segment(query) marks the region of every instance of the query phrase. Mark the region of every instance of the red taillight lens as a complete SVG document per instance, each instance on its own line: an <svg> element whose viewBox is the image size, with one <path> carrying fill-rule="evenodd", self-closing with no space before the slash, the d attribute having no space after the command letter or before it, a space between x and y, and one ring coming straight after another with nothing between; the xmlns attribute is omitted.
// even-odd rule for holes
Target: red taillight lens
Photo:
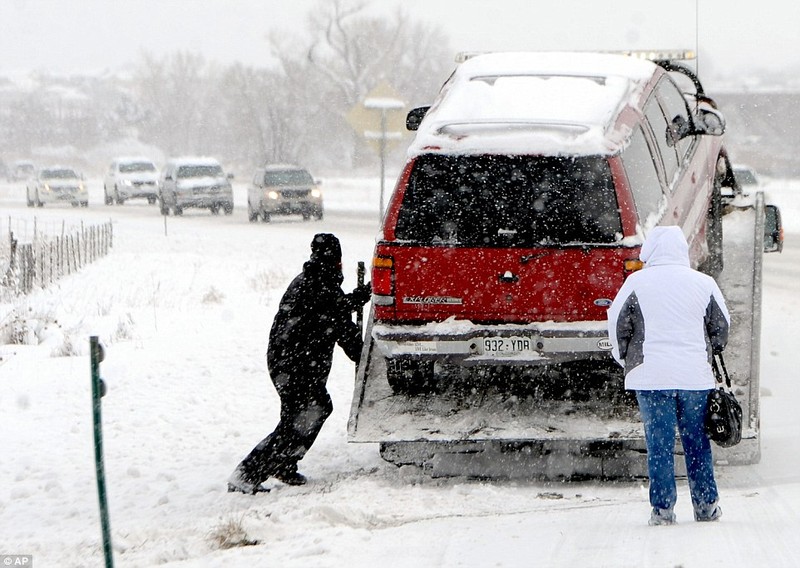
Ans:
<svg viewBox="0 0 800 568"><path fill-rule="evenodd" d="M373 294L377 295L390 296L394 294L394 262L392 257L382 256L376 256L373 258L372 279L371 281Z"/></svg>

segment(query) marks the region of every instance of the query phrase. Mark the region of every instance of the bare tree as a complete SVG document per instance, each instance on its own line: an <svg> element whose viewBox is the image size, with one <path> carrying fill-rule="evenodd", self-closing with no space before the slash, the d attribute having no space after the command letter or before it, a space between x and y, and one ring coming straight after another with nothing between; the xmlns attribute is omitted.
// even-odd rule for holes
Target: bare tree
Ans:
<svg viewBox="0 0 800 568"><path fill-rule="evenodd" d="M432 90L431 98L453 64L453 58L447 41L441 29L413 23L400 8L391 19L369 15L367 10L371 3L363 1L327 0L319 3L319 9L309 15L309 25L313 39L307 51L308 60L316 72L322 74L338 93L341 101L349 107L362 101L365 95L380 82L387 80L404 95L416 98L420 91Z"/></svg>
<svg viewBox="0 0 800 568"><path fill-rule="evenodd" d="M366 164L378 159L348 123L345 116L376 86L386 80L410 104L430 102L454 64L442 31L417 24L401 11L388 18L371 9L380 5L362 0L323 0L308 16L308 35L294 37L283 32L270 37L268 45L276 64L269 68L252 68L237 64L221 68L209 63L199 54L180 51L160 58L144 53L129 78L115 77L58 79L40 76L41 88L6 94L0 118L1 148L21 156L41 147L72 144L84 151L109 142L131 137L162 150L165 155L209 154L236 165L248 166L269 162L297 162L314 167L340 168L342 164Z"/></svg>
<svg viewBox="0 0 800 568"><path fill-rule="evenodd" d="M311 40L304 50L282 38L283 44L273 36L272 49L291 85L313 85L313 90L305 89L305 93L315 93L317 103L306 99L306 116L314 116L313 125L327 129L315 135L318 140L350 140L349 144L328 148L328 152L337 151L337 163L345 161L361 163L364 158L374 159L370 150L359 157L365 146L359 135L353 132L345 119L348 112L363 100L371 90L384 81L388 82L409 102L430 101L454 65L447 41L440 29L415 24L400 10L390 19L369 14L370 3L362 0L322 0L310 14L308 23ZM304 60L297 54L305 54Z"/></svg>
<svg viewBox="0 0 800 568"><path fill-rule="evenodd" d="M201 55L184 52L178 52L162 61L146 54L135 72L141 102L149 111L142 128L143 134L163 148L167 154L203 153L208 145L202 135L204 131L215 129L216 124L209 125L213 118L208 98L214 91L209 87L214 84L205 61Z"/></svg>

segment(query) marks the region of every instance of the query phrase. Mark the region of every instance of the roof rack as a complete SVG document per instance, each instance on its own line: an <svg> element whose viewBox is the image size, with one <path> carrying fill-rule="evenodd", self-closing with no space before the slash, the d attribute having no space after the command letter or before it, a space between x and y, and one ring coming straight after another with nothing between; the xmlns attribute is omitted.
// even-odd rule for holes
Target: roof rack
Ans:
<svg viewBox="0 0 800 568"><path fill-rule="evenodd" d="M678 60L692 60L696 59L696 52L692 50L615 50L607 53L616 53L653 61Z"/></svg>
<svg viewBox="0 0 800 568"><path fill-rule="evenodd" d="M691 60L696 59L696 52L692 50L686 50L674 49L672 50L609 50L597 51L597 53L604 53L625 55L642 59L657 61ZM473 57L492 52L484 51L466 51L462 52L458 52L455 57L455 62L460 64ZM587 52L588 51L580 50L575 53Z"/></svg>

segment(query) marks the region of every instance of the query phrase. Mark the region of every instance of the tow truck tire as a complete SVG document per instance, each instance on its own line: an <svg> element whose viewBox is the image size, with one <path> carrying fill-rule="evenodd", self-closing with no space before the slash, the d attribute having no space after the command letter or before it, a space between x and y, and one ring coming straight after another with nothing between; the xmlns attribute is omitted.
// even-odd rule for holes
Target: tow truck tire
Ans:
<svg viewBox="0 0 800 568"><path fill-rule="evenodd" d="M434 361L429 361L399 358L386 358L387 380L393 393L414 396L434 393L437 389L437 384L434 375Z"/></svg>
<svg viewBox="0 0 800 568"><path fill-rule="evenodd" d="M722 218L723 208L721 190L721 181L718 176L714 182L713 192L707 215L706 238L709 256L700 268L700 270L716 279L721 273L724 267L723 258L723 225Z"/></svg>

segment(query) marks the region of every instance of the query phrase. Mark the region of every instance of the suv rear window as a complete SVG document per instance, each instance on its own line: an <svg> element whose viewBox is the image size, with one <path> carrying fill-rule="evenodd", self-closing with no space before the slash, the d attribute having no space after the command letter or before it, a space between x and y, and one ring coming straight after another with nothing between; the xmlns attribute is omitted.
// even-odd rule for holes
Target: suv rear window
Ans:
<svg viewBox="0 0 800 568"><path fill-rule="evenodd" d="M281 186L304 185L313 185L313 179L307 171L303 170L284 170L280 171L266 171L264 180L265 186Z"/></svg>
<svg viewBox="0 0 800 568"><path fill-rule="evenodd" d="M607 159L600 156L572 157L488 155L426 155L419 156L414 164L396 225L395 234L396 239L423 243L489 247L529 247L586 243L595 244L616 242L622 233L620 217L611 172Z"/></svg>

